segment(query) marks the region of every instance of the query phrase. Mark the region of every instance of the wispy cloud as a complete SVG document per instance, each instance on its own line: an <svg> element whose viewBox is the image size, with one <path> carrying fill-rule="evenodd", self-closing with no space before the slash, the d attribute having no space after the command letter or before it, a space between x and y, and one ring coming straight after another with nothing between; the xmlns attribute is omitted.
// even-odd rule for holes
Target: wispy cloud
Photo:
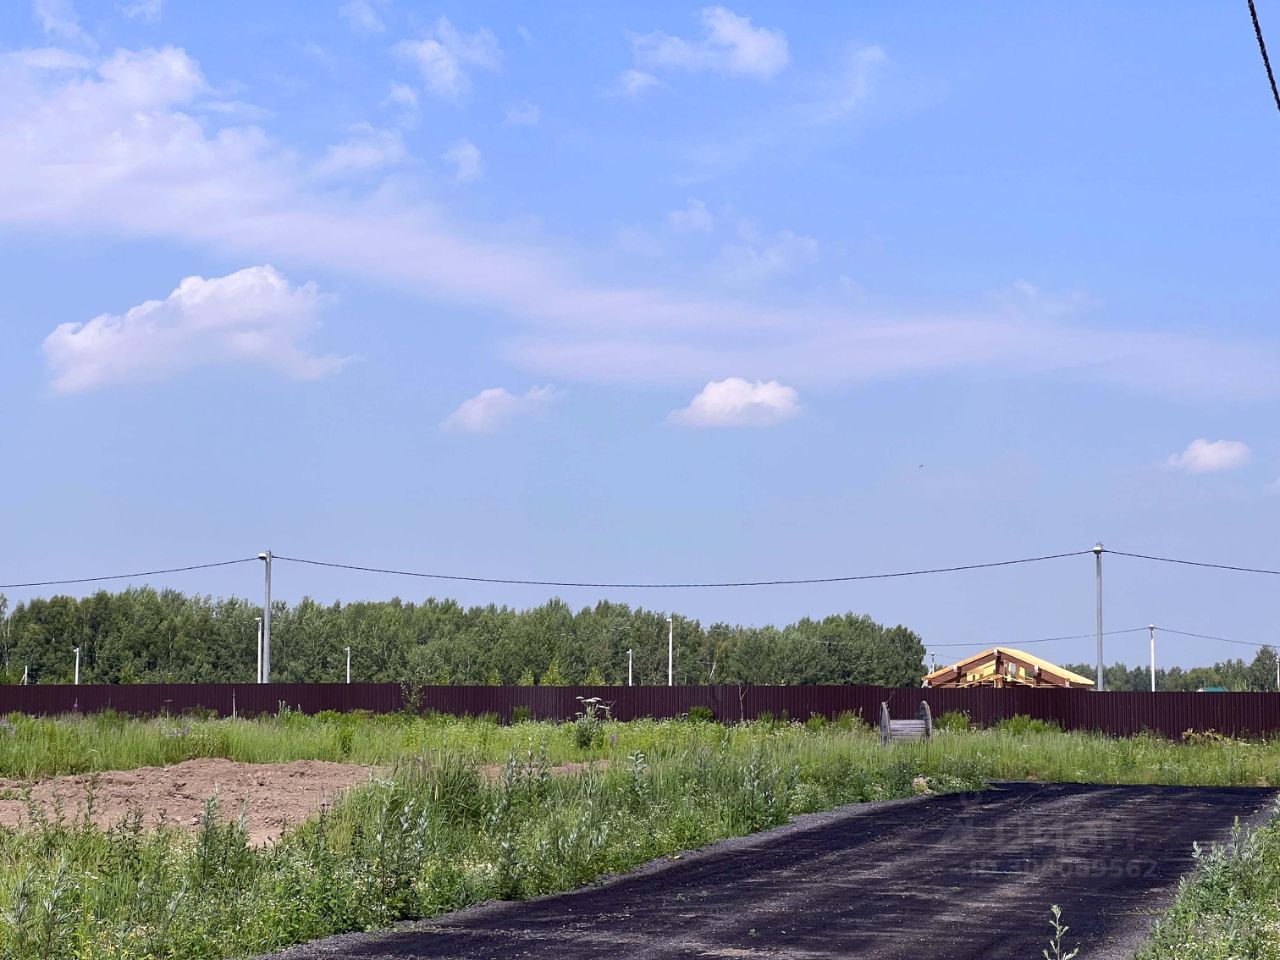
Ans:
<svg viewBox="0 0 1280 960"><path fill-rule="evenodd" d="M817 258L819 246L814 238L799 235L789 230L783 230L770 239L762 241L749 236L739 243L728 244L721 249L715 268L721 279L732 285L754 286L791 273L801 266L812 262Z"/></svg>
<svg viewBox="0 0 1280 960"><path fill-rule="evenodd" d="M749 381L735 376L723 380L708 382L685 408L672 412L667 419L687 426L703 428L769 426L791 419L801 410L797 390L774 381Z"/></svg>
<svg viewBox="0 0 1280 960"><path fill-rule="evenodd" d="M1252 452L1248 445L1241 441L1229 440L1210 441L1204 438L1194 439L1182 452L1170 456L1166 462L1170 467L1193 473L1229 471L1240 468L1252 460Z"/></svg>
<svg viewBox="0 0 1280 960"><path fill-rule="evenodd" d="M659 84L657 77L649 73L634 69L625 69L620 74L618 84L615 92L624 97L637 97Z"/></svg>
<svg viewBox="0 0 1280 960"><path fill-rule="evenodd" d="M139 19L153 23L159 21L163 12L164 0L136 0L125 4L121 8L122 13L127 17L133 19Z"/></svg>
<svg viewBox="0 0 1280 960"><path fill-rule="evenodd" d="M481 151L469 140L464 138L456 142L442 155L442 159L455 167L454 179L456 183L463 184L478 180L483 174L483 167Z"/></svg>
<svg viewBox="0 0 1280 960"><path fill-rule="evenodd" d="M485 28L472 33L464 33L457 30L446 17L441 17L437 21L431 33L419 40L402 42L395 47L396 52L418 66L425 88L437 96L447 99L456 99L470 90L471 82L467 68L472 67L494 72L500 68L502 60L501 48L495 36Z"/></svg>
<svg viewBox="0 0 1280 960"><path fill-rule="evenodd" d="M266 367L297 379L314 379L335 372L345 363L341 357L313 355L304 345L318 326L319 293L313 284L294 287L270 265L248 268L220 278L187 277L163 300L146 301L121 315L103 314L85 323L61 323L45 340L44 349L57 391L71 393L112 384L165 379L199 366L223 363L247 363Z"/></svg>
<svg viewBox="0 0 1280 960"><path fill-rule="evenodd" d="M515 395L500 387L482 390L478 395L463 402L441 425L444 430L476 433L493 433L512 422L519 419L544 416L552 403L558 397L558 392L550 386L537 386L520 395Z"/></svg>
<svg viewBox="0 0 1280 960"><path fill-rule="evenodd" d="M368 124L359 124L353 129L349 138L342 142L329 147L313 169L312 174L323 179L377 171L402 161L406 153L401 134L395 130L380 130Z"/></svg>
<svg viewBox="0 0 1280 960"><path fill-rule="evenodd" d="M536 126L540 122L541 112L538 106L527 101L523 101L508 107L505 114L506 123L515 126Z"/></svg>
<svg viewBox="0 0 1280 960"><path fill-rule="evenodd" d="M385 32L386 28L379 11L384 4L374 0L348 0L339 7L339 13L356 32L368 35Z"/></svg>
<svg viewBox="0 0 1280 960"><path fill-rule="evenodd" d="M648 69L664 69L707 70L768 80L777 75L789 63L789 50L785 34L780 30L754 26L749 17L741 16L722 6L713 6L701 9L699 16L703 29L703 37L693 41L658 31L633 38L634 55L638 65Z"/></svg>
<svg viewBox="0 0 1280 960"><path fill-rule="evenodd" d="M871 92L877 77L890 60L884 50L880 46L872 45L855 49L847 55L839 70L820 84L819 97L802 111L806 119L815 123L830 123L847 117L866 101Z"/></svg>
<svg viewBox="0 0 1280 960"><path fill-rule="evenodd" d="M45 33L50 36L78 43L90 48L96 48L96 43L82 27L72 0L34 0L33 10Z"/></svg>
<svg viewBox="0 0 1280 960"><path fill-rule="evenodd" d="M715 219L703 201L690 197L684 208L668 212L666 219L667 225L673 230L680 232L710 232L714 227Z"/></svg>
<svg viewBox="0 0 1280 960"><path fill-rule="evenodd" d="M364 190L336 189L308 175L311 162L258 127L198 109L213 94L197 63L179 48L116 53L92 62L72 54L28 51L0 55L0 223L11 235L27 230L161 239L199 246L257 263L270 260L343 273L410 292L431 302L484 309L509 327L503 356L543 378L631 383L705 383L731 369L745 378L805 385L917 376L940 370L969 370L982 375L1078 377L1185 395L1280 396L1280 359L1273 341L1235 342L1170 332L1091 328L1076 313L1046 310L1040 298L995 305L982 302L920 311L907 306L854 306L814 294L794 303L772 290L747 297L673 287L666 268L655 267L651 283L598 282L567 243L545 234L518 240L510 230L454 220L439 200L424 200L419 185L403 189L391 178Z"/></svg>

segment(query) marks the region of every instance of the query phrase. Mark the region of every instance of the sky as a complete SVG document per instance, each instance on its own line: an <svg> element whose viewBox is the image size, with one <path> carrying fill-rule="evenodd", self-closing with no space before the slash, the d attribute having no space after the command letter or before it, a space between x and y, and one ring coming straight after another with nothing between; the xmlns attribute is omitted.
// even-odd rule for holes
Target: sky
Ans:
<svg viewBox="0 0 1280 960"><path fill-rule="evenodd" d="M1276 334L1280 127L1246 9L1234 2L1019 4L518 4L321 0L240 7L183 0L15 0L0 7L0 423L4 435L0 584L82 577L276 554L406 570L521 579L665 582L830 577L1006 560L1092 548L1280 569L1280 341ZM1094 558L1090 555L1013 567L888 581L699 591L528 587L428 581L277 563L275 596L332 600L441 597L529 606L557 594L577 608L605 597L719 622L779 623L851 610L915 628L943 662L975 648L1094 630ZM1258 643L1277 637L1278 578L1105 557L1106 628L1161 626ZM194 593L259 596L258 563L147 579ZM1252 648L1162 634L1162 664L1252 656ZM1144 661L1148 638L1138 632L1108 638L1107 660ZM1093 660L1091 639L1030 646L1052 660ZM1280 50L1280 1L1258 0L1261 22ZM55 590L6 589L11 604Z"/></svg>

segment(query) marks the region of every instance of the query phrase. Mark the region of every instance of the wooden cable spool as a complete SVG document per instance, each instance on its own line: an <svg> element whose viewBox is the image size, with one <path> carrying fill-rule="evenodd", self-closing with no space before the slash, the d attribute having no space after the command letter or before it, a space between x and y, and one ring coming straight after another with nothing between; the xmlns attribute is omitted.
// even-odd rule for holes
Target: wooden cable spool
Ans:
<svg viewBox="0 0 1280 960"><path fill-rule="evenodd" d="M931 737L933 730L933 720L930 706L927 701L921 701L918 719L894 720L890 718L887 702L882 702L880 717L880 732L882 747L892 742L903 741L922 741Z"/></svg>

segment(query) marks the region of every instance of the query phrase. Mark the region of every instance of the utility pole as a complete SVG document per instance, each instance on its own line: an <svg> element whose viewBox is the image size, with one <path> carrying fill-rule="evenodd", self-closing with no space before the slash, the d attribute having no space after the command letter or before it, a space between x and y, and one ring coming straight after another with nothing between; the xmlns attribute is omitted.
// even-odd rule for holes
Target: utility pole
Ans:
<svg viewBox="0 0 1280 960"><path fill-rule="evenodd" d="M257 659L255 683L262 683L262 663L263 641L263 617L256 617L256 639Z"/></svg>
<svg viewBox="0 0 1280 960"><path fill-rule="evenodd" d="M668 685L673 687L673 616L668 616L669 629L668 660Z"/></svg>
<svg viewBox="0 0 1280 960"><path fill-rule="evenodd" d="M1156 628L1153 624L1149 624L1148 628L1150 633L1150 674L1151 692L1156 692L1156 656L1155 633Z"/></svg>
<svg viewBox="0 0 1280 960"><path fill-rule="evenodd" d="M265 573L264 584L263 627L261 683L269 683L271 670L270 660L271 652L271 576L272 553L268 550L259 554L259 559L264 561L264 569Z"/></svg>
<svg viewBox="0 0 1280 960"><path fill-rule="evenodd" d="M29 666L24 665L24 670L22 680L22 685L28 685ZM1280 667L1278 667L1278 680L1280 680ZM1280 683L1277 685L1280 686Z"/></svg>
<svg viewBox="0 0 1280 960"><path fill-rule="evenodd" d="M628 681L627 683L628 687L633 686L633 650L629 648L627 652L628 656Z"/></svg>
<svg viewBox="0 0 1280 960"><path fill-rule="evenodd" d="M1096 613L1097 647L1097 677L1095 685L1095 689L1100 692L1105 690L1103 642L1102 568L1102 555L1104 551L1102 543L1098 542L1093 549L1096 561L1097 606Z"/></svg>
<svg viewBox="0 0 1280 960"><path fill-rule="evenodd" d="M351 684L351 646L346 646L346 683Z"/></svg>
<svg viewBox="0 0 1280 960"><path fill-rule="evenodd" d="M75 657L74 678L74 685L79 685L80 679L80 659L81 649L78 645L74 650Z"/></svg>

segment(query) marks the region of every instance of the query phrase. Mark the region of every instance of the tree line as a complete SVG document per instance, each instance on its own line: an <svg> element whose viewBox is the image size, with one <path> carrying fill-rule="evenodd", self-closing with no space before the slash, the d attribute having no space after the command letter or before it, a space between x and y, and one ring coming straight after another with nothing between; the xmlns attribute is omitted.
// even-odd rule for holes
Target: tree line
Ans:
<svg viewBox="0 0 1280 960"><path fill-rule="evenodd" d="M449 599L321 604L308 598L296 604L272 603L272 680L279 682L338 682L345 678L346 648L351 647L353 681L429 684L627 684L629 651L636 685L666 684L668 613L605 601L576 610L559 598L523 611L499 605L464 607ZM20 603L11 612L0 594L0 681L20 682L25 668L30 683L69 683L73 677L75 647L81 648L81 683L252 682L256 673L258 604L236 598L218 598L143 587L82 597L59 596ZM920 636L903 625L888 627L852 612L817 620L805 618L784 627L709 624L673 613L676 684L871 684L919 687L926 655Z"/></svg>
<svg viewBox="0 0 1280 960"><path fill-rule="evenodd" d="M1184 668L1176 666L1156 669L1156 690L1192 692L1209 689L1216 689L1237 692L1272 692L1278 690L1277 654L1275 649L1265 646L1258 650L1252 661L1248 662L1242 659L1227 660L1205 667ZM1129 667L1122 662L1106 665L1104 676L1106 690L1114 691L1150 691L1152 685L1149 666ZM1096 667L1088 664L1070 664L1067 669L1096 680Z"/></svg>

